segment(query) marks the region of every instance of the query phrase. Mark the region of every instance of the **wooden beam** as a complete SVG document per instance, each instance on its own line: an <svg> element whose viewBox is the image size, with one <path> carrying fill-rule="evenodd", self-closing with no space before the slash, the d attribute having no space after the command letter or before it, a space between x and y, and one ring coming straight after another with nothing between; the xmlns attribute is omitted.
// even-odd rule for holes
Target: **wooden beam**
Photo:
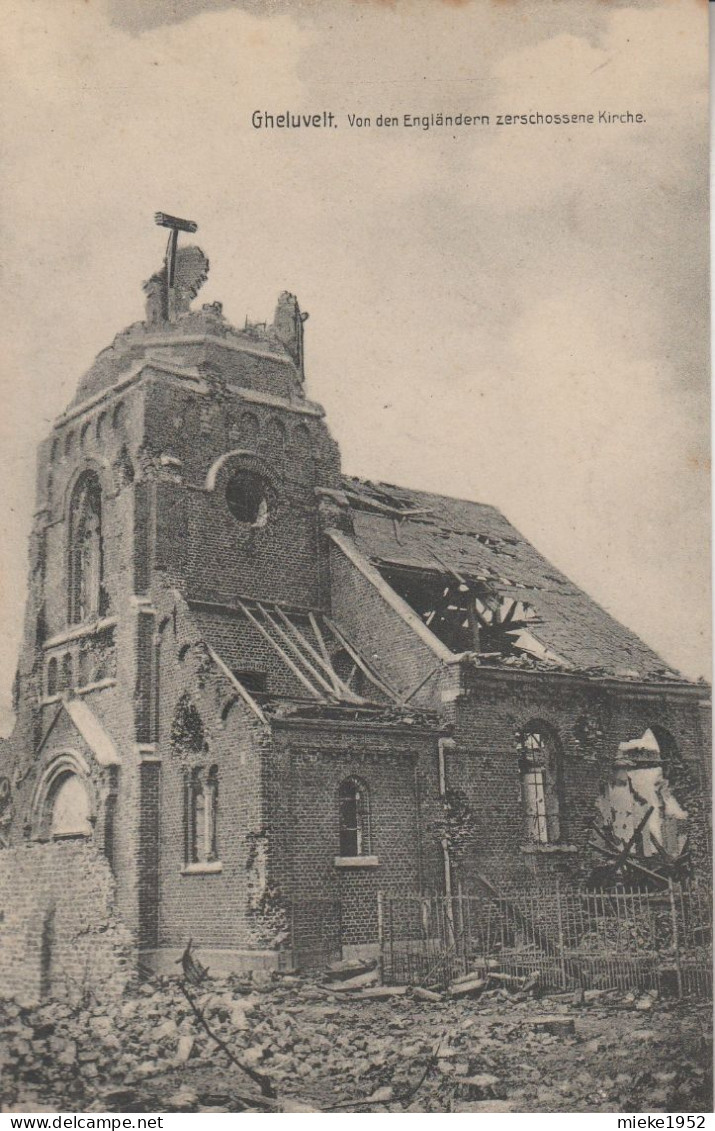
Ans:
<svg viewBox="0 0 715 1131"><path fill-rule="evenodd" d="M406 705L422 687L444 666L441 662L432 669L403 697L402 702Z"/></svg>
<svg viewBox="0 0 715 1131"><path fill-rule="evenodd" d="M321 702L325 702L324 698L284 651L279 644L243 603L239 602L240 607L248 619L278 654L296 677L311 694L316 699Z"/></svg>
<svg viewBox="0 0 715 1131"><path fill-rule="evenodd" d="M208 653L214 663L235 689L246 704L264 725L268 725L267 719L260 707L247 690L215 652L209 645L205 645Z"/></svg>
<svg viewBox="0 0 715 1131"><path fill-rule="evenodd" d="M334 623L328 616L324 615L325 623L334 636L350 656L360 669L375 686L395 702L401 703L401 695L385 681L374 673L362 659L359 654L346 639Z"/></svg>
<svg viewBox="0 0 715 1131"><path fill-rule="evenodd" d="M330 656L328 652L320 627L319 623L312 611L308 614L310 622L321 652L327 663L331 664Z"/></svg>
<svg viewBox="0 0 715 1131"><path fill-rule="evenodd" d="M343 695L347 694L348 698L355 702L365 702L361 698L351 691L347 684L343 682L335 671L329 657L325 659L313 648L309 641L300 630L280 609L276 608L275 611L284 623L310 655L320 666L327 676L333 686L333 690L339 694Z"/></svg>
<svg viewBox="0 0 715 1131"><path fill-rule="evenodd" d="M650 806L645 813L631 837L623 846L620 850L619 855L614 865L614 871L618 871L625 860L629 857L631 849L647 823L654 810L654 806Z"/></svg>
<svg viewBox="0 0 715 1131"><path fill-rule="evenodd" d="M257 608L273 631L276 632L285 645L289 648L308 672L325 691L332 697L337 697L338 692L332 683L328 681L322 673L314 666L297 645L277 622L273 618L261 602L256 602Z"/></svg>

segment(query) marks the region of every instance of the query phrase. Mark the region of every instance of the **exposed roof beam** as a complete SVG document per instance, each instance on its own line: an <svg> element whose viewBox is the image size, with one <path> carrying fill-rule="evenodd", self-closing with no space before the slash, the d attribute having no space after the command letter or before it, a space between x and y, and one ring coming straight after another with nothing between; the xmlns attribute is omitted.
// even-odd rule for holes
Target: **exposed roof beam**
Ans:
<svg viewBox="0 0 715 1131"><path fill-rule="evenodd" d="M319 692L270 633L251 612L246 605L239 601L239 606L247 618L278 654L300 682L310 693L316 699L321 702L325 702L325 698Z"/></svg>
<svg viewBox="0 0 715 1131"><path fill-rule="evenodd" d="M283 629L273 618L269 612L261 603L257 601L257 608L271 629L275 632L312 677L331 697L338 697L339 693L334 686L310 661L297 645Z"/></svg>
<svg viewBox="0 0 715 1131"><path fill-rule="evenodd" d="M400 704L401 698L399 693L373 671L369 667L330 618L326 615L323 620L336 639L347 652L363 673L375 686L395 702Z"/></svg>
<svg viewBox="0 0 715 1131"><path fill-rule="evenodd" d="M234 674L217 654L210 645L205 644L208 654L214 663L238 693L242 699L250 709L264 725L268 725L267 719L260 707L247 690Z"/></svg>
<svg viewBox="0 0 715 1131"><path fill-rule="evenodd" d="M405 600L401 598L383 577L378 570L361 552L350 537L335 529L325 531L331 540L374 587L386 603L406 622L425 645L437 656L446 662L454 662L454 653L433 634Z"/></svg>
<svg viewBox="0 0 715 1131"><path fill-rule="evenodd" d="M331 682L334 691L347 697L350 701L361 703L365 701L348 687L346 683L342 680L334 669L329 657L325 659L316 651L302 632L280 609L276 608L275 611L287 627L325 673Z"/></svg>

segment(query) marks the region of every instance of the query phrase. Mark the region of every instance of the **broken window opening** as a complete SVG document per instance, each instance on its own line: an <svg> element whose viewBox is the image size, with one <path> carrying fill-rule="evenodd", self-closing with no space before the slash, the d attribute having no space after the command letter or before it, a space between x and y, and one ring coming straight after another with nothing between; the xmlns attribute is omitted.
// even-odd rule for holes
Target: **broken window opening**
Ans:
<svg viewBox="0 0 715 1131"><path fill-rule="evenodd" d="M339 826L340 856L349 858L370 855L369 795L365 784L354 778L348 778L339 786Z"/></svg>
<svg viewBox="0 0 715 1131"><path fill-rule="evenodd" d="M561 789L561 749L558 737L553 729L541 723L528 724L519 737L521 786L527 837L530 843L546 845L556 843L561 839L560 799Z"/></svg>
<svg viewBox="0 0 715 1131"><path fill-rule="evenodd" d="M689 872L690 858L687 849L687 811L682 807L673 790L674 782L681 789L685 784L676 743L670 734L661 728L648 728L640 738L621 743L608 780L595 802L600 819L595 828L597 840L591 843L602 859L593 874L601 883L628 880L647 886L685 877Z"/></svg>
<svg viewBox="0 0 715 1131"><path fill-rule="evenodd" d="M187 693L183 693L178 703L172 723L170 742L173 750L178 753L199 753L203 751L205 746L205 737L203 724L200 714Z"/></svg>
<svg viewBox="0 0 715 1131"><path fill-rule="evenodd" d="M523 774L522 785L524 802L529 824L529 833L530 839L543 843L549 843L550 839L544 786L544 770L538 767L529 767Z"/></svg>
<svg viewBox="0 0 715 1131"><path fill-rule="evenodd" d="M91 808L85 784L76 773L64 774L56 786L50 799L51 809L50 835L54 839L62 839L76 837L89 837L92 833Z"/></svg>
<svg viewBox="0 0 715 1131"><path fill-rule="evenodd" d="M268 502L265 482L259 474L249 470L240 470L231 477L226 487L226 499L229 510L237 521L257 527L264 527L268 520Z"/></svg>

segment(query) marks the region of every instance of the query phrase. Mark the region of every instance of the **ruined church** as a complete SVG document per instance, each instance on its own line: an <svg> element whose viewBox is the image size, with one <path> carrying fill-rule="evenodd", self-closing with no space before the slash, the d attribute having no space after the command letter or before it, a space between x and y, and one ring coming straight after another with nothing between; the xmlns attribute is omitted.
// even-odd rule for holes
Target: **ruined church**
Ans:
<svg viewBox="0 0 715 1131"><path fill-rule="evenodd" d="M182 221L162 217L171 234L164 266L145 284L146 314L100 353L40 448L24 636L15 685L16 728L0 749L0 893L6 892L0 949L35 963L46 990L52 967L82 950L61 925L84 904L111 909L110 928L128 940L143 967L171 972L189 938L215 971L296 966L313 947L348 957L376 944L380 892L432 893L552 883L617 881L625 859L633 882L672 868L693 869L707 860L708 687L686 680L547 561L493 506L345 475L322 408L307 396L304 356L306 317L292 293L280 294L272 323L231 326L218 302L192 307L209 266L200 248L176 244Z"/></svg>

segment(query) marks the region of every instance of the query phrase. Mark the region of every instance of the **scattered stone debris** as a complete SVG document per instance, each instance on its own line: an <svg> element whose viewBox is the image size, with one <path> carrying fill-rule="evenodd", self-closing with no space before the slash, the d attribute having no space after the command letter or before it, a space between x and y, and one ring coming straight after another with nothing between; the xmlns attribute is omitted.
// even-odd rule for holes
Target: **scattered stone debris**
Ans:
<svg viewBox="0 0 715 1131"><path fill-rule="evenodd" d="M543 1016L530 1017L528 1023L536 1032L544 1032L558 1036L562 1036L576 1033L574 1018L560 1015L547 1015Z"/></svg>
<svg viewBox="0 0 715 1131"><path fill-rule="evenodd" d="M134 987L112 1011L89 997L77 1006L50 1000L36 1007L13 1001L0 1001L0 1053L3 1111L129 1112L358 1111L390 1112L501 1111L710 1111L712 1041L708 1006L686 1001L668 1001L652 993L626 994L613 990L587 991L576 1005L573 993L540 996L536 1015L534 997L501 988L495 979L477 995L441 995L422 987L368 985L345 993L337 987L376 971L346 964L327 971L320 981L294 976L202 978L199 985L186 986L177 979L153 978Z"/></svg>

